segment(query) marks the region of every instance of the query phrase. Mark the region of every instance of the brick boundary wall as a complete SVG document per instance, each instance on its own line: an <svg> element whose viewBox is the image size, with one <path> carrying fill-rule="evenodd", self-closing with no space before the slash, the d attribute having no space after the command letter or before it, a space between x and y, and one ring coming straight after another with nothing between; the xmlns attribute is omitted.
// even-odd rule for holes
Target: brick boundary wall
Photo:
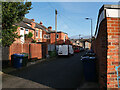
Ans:
<svg viewBox="0 0 120 90"><path fill-rule="evenodd" d="M97 68L99 80L99 83L101 88L105 88L106 87L110 89L113 88L118 88L117 80L117 76L115 68L116 66L120 65L120 18L105 18L101 23L99 26L99 29L97 37L92 43L92 47L97 56L98 60L97 61ZM119 75L120 77L120 72Z"/></svg>
<svg viewBox="0 0 120 90"><path fill-rule="evenodd" d="M27 44L29 43L22 44L18 43L14 43L10 46L9 51L9 60L11 60L11 55L17 53L28 53L29 55L29 59L32 58L30 59L34 58L41 59L42 57L42 45L40 44Z"/></svg>
<svg viewBox="0 0 120 90"><path fill-rule="evenodd" d="M107 87L106 82L107 84L107 22L106 24L107 20L105 19L104 19L99 26L99 29L97 37L92 43L92 48L96 54L97 58L96 64L97 70L96 68L97 72L97 76L100 84L100 88L106 88Z"/></svg>
<svg viewBox="0 0 120 90"><path fill-rule="evenodd" d="M120 40L119 42L120 38L120 18L107 18L107 28L108 38L107 36L108 40L108 44L109 43L108 47L107 56L107 87L110 88L114 88L118 87L117 82L117 76L115 68L116 66L120 65L120 60L119 55L120 51L119 53L120 44ZM119 75L120 77L120 74Z"/></svg>

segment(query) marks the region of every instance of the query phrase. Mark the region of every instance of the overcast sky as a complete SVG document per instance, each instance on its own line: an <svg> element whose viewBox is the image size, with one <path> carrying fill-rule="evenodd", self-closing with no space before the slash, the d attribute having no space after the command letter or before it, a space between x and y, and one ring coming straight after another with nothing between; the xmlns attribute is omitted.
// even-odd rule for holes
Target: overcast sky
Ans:
<svg viewBox="0 0 120 90"><path fill-rule="evenodd" d="M33 19L35 19L35 22L40 23L38 22L42 21L44 26L49 27L47 26L52 26L54 31L55 27L55 10L56 8L58 12L57 28L58 31L62 31L68 33L69 37L74 36L76 36L80 34L83 36L87 36L90 35L90 24L91 26L90 20L86 20L85 18L88 17L92 18L93 22L93 36L95 31L97 20L99 10L102 6L104 4L119 4L116 2L32 2L32 7L33 7L30 11L30 13L26 15L26 18Z"/></svg>

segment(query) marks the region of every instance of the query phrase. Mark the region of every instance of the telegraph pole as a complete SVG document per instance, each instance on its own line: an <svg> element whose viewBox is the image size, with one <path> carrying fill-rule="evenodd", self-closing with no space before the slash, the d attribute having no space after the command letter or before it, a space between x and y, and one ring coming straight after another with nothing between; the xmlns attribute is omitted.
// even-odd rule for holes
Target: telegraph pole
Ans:
<svg viewBox="0 0 120 90"><path fill-rule="evenodd" d="M55 45L57 44L57 10L55 9ZM56 46L55 47L56 47Z"/></svg>

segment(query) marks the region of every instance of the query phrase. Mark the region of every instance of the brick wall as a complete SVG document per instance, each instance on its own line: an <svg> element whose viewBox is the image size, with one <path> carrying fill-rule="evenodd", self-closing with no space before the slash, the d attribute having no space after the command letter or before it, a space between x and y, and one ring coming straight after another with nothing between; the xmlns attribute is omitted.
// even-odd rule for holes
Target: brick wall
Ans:
<svg viewBox="0 0 120 90"><path fill-rule="evenodd" d="M42 49L41 44L30 44L30 48L31 58L36 58L41 59L42 57Z"/></svg>
<svg viewBox="0 0 120 90"><path fill-rule="evenodd" d="M65 43L64 39L66 35L66 42L68 39L68 35L62 32L58 32L60 33L57 33L59 37L57 40L57 44L61 44ZM51 34L50 44L55 44L55 33L51 33L50 36Z"/></svg>
<svg viewBox="0 0 120 90"><path fill-rule="evenodd" d="M92 47L95 53L96 53L97 59L96 68L97 66L97 74L99 81L101 89L103 87L107 87L106 82L107 84L107 25L106 21L108 20L104 19L99 26L98 34L96 39L92 42Z"/></svg>
<svg viewBox="0 0 120 90"><path fill-rule="evenodd" d="M119 51L120 49L120 18L107 18L107 28L108 38L107 36L108 40L108 44L107 57L107 87L109 88L114 87L114 88L118 87L117 82L117 77L115 67L119 65L120 65L119 63L120 61L119 55L120 55Z"/></svg>
<svg viewBox="0 0 120 90"><path fill-rule="evenodd" d="M110 88L116 88L118 87L117 82L117 76L115 68L116 66L120 65L119 62L120 64L120 51L119 53L120 49L120 41L119 43L120 39L120 18L105 18L101 23L99 26L98 34L96 39L92 42L92 47L97 56L98 60L97 58L97 68L99 80L100 86L101 88L105 87Z"/></svg>
<svg viewBox="0 0 120 90"><path fill-rule="evenodd" d="M29 54L29 58L34 58L41 59L42 57L42 45L40 44L27 44L29 43L22 44L18 43L14 43L10 46L9 51L9 60L11 60L11 55L17 53L28 53Z"/></svg>

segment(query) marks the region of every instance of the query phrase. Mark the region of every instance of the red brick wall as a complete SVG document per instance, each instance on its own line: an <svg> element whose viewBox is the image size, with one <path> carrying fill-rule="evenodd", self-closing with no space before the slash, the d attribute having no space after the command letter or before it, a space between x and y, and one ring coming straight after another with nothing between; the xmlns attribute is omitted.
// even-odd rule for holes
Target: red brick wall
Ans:
<svg viewBox="0 0 120 90"><path fill-rule="evenodd" d="M50 38L50 43L53 44L55 43L55 33L51 33L50 35L51 39Z"/></svg>
<svg viewBox="0 0 120 90"><path fill-rule="evenodd" d="M120 23L119 25L120 21L120 18L107 18L103 20L100 25L99 28L98 34L96 39L93 41L92 46L93 49L97 55L98 60L97 61L97 69L99 74L98 77L99 75L99 80L100 86L101 88L106 86L108 88L115 88L119 87L117 85L117 76L116 72L115 67L119 65L120 59L119 57L120 53L119 54L120 48Z"/></svg>
<svg viewBox="0 0 120 90"><path fill-rule="evenodd" d="M30 44L30 46L31 58L36 58L41 59L42 57L42 52L41 47L42 49L41 44Z"/></svg>
<svg viewBox="0 0 120 90"><path fill-rule="evenodd" d="M106 87L108 86L106 86L107 80L107 21L108 20L104 19L99 26L99 29L97 37L92 43L92 47L97 56L97 62L96 60L97 64L96 62L97 71L97 75L99 80L100 86L101 88Z"/></svg>
<svg viewBox="0 0 120 90"><path fill-rule="evenodd" d="M57 44L61 44L65 43L64 40L65 35L66 37L66 42L68 39L68 35L62 32L56 34L60 35L59 36L59 38L57 40ZM51 33L50 35L51 35L50 43L53 44L55 43L55 33Z"/></svg>
<svg viewBox="0 0 120 90"><path fill-rule="evenodd" d="M10 46L9 51L9 60L11 60L11 55L17 53L28 53L29 54L29 58L36 58L41 59L42 57L42 48L41 44L27 44L29 43L22 44L18 43L17 45L17 43L14 43ZM30 56L30 54L31 54L31 55Z"/></svg>
<svg viewBox="0 0 120 90"><path fill-rule="evenodd" d="M22 44L16 43L14 43L10 46L9 51L9 60L11 60L11 55L17 53L21 53L22 51Z"/></svg>
<svg viewBox="0 0 120 90"><path fill-rule="evenodd" d="M110 88L114 88L118 87L117 82L117 76L115 68L116 66L120 65L119 63L120 61L120 57L119 59L120 51L119 53L120 47L120 18L107 18L107 28L108 38L107 36L108 40L108 44L107 59L107 87Z"/></svg>

